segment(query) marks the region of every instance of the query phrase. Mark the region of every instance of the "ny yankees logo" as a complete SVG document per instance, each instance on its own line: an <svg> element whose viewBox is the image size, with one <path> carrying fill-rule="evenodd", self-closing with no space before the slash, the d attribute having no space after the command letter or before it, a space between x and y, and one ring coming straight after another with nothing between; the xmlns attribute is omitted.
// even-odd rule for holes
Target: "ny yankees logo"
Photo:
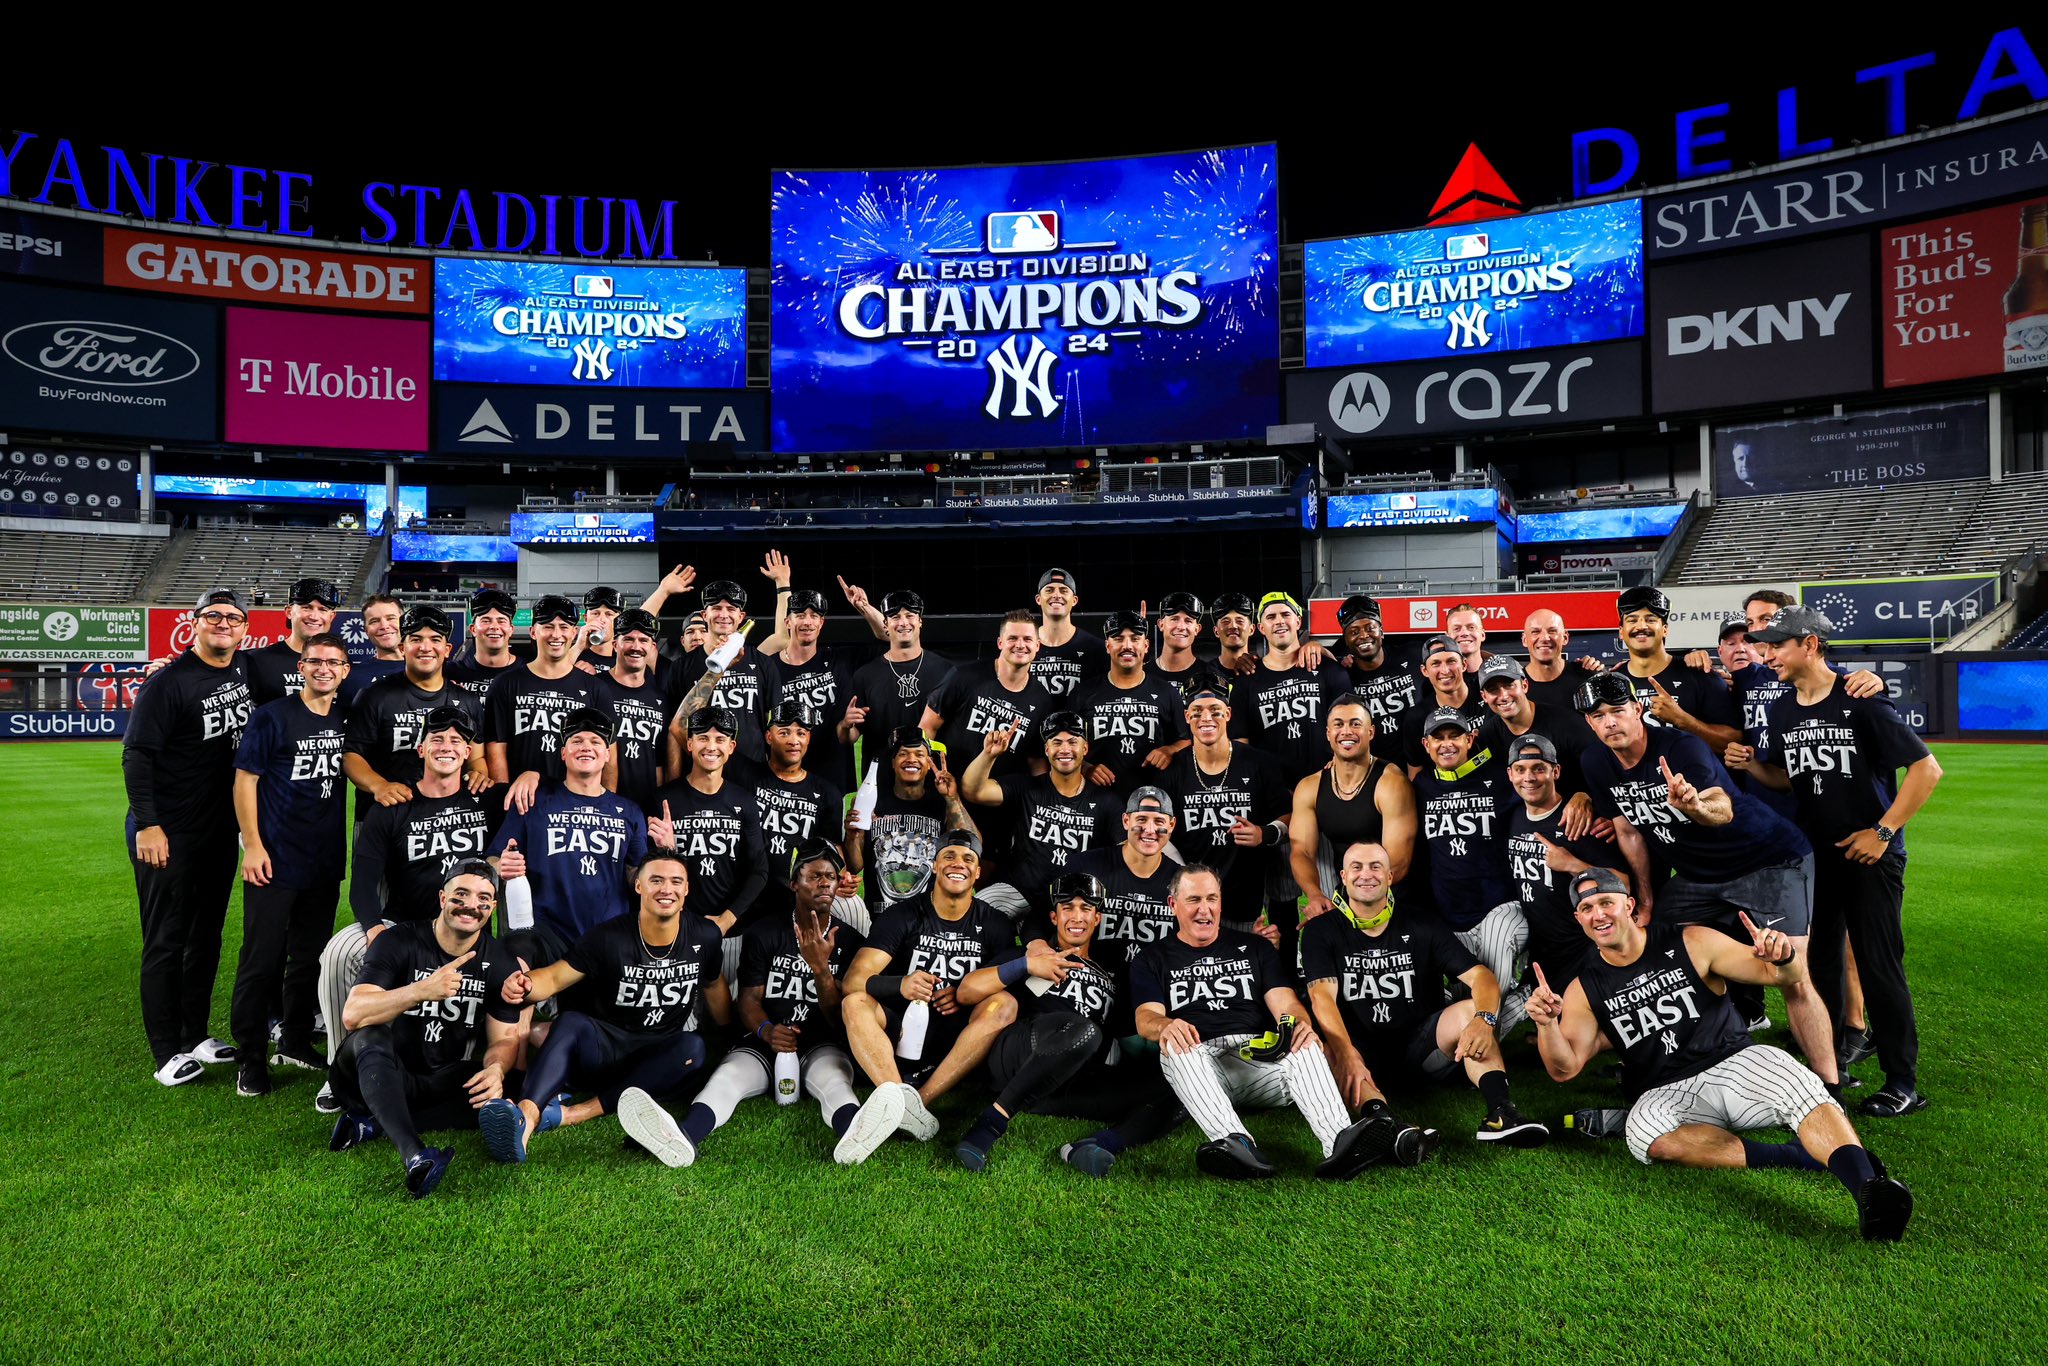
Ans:
<svg viewBox="0 0 2048 1366"><path fill-rule="evenodd" d="M714 859L708 856L700 860L699 869L702 876L709 878L716 874L717 866Z"/></svg>
<svg viewBox="0 0 2048 1366"><path fill-rule="evenodd" d="M594 877L598 875L597 862L595 857L591 855L583 855L579 861L579 870L582 876L589 877Z"/></svg>
<svg viewBox="0 0 2048 1366"><path fill-rule="evenodd" d="M1057 866L1064 866L1067 861L1067 851L1062 847L1055 847L1051 854L1051 861Z"/></svg>
<svg viewBox="0 0 2048 1366"><path fill-rule="evenodd" d="M630 739L626 744L626 757L630 759L639 759L641 752L640 741Z"/></svg>
<svg viewBox="0 0 2048 1366"><path fill-rule="evenodd" d="M1001 347L989 352L990 388L983 410L992 418L1002 419L1007 392L1014 386L1014 397L1007 415L1015 418L1050 417L1059 409L1061 401L1051 390L1052 370L1060 357L1034 335L1028 355L1020 357L1017 350L1017 337L1007 337Z"/></svg>
<svg viewBox="0 0 2048 1366"><path fill-rule="evenodd" d="M1391 1022L1391 1013L1390 1006L1387 1002L1381 1001L1374 1004L1372 1014L1374 1024L1382 1024Z"/></svg>
<svg viewBox="0 0 2048 1366"><path fill-rule="evenodd" d="M1205 1002L1206 1007L1213 1011L1221 1011L1227 1008L1226 1004L1223 1000L1212 999Z"/></svg>
<svg viewBox="0 0 2048 1366"><path fill-rule="evenodd" d="M552 733L543 733L541 740L541 747L544 752L551 753L557 752L558 744L557 737Z"/></svg>
<svg viewBox="0 0 2048 1366"><path fill-rule="evenodd" d="M1660 1039L1665 1055L1675 1054L1679 1046L1675 1032L1667 1029L1660 1034Z"/></svg>
<svg viewBox="0 0 2048 1366"><path fill-rule="evenodd" d="M1653 832L1658 839L1667 844L1674 844L1676 840L1675 835L1669 827L1663 826L1656 826Z"/></svg>
<svg viewBox="0 0 2048 1366"><path fill-rule="evenodd" d="M807 1020L810 1013L810 1005L800 1002L793 1006L790 1013L792 1024L800 1024Z"/></svg>
<svg viewBox="0 0 2048 1366"><path fill-rule="evenodd" d="M1821 777L1817 775L1812 778L1814 795L1819 795L1823 789L1823 781Z"/></svg>
<svg viewBox="0 0 2048 1366"><path fill-rule="evenodd" d="M646 1012L644 1024L650 1027L659 1023L665 1014L665 1007L655 1007Z"/></svg>
<svg viewBox="0 0 2048 1366"><path fill-rule="evenodd" d="M424 1040L429 1043L437 1043L441 1040L443 1032L443 1023L437 1019L426 1024L423 1031Z"/></svg>
<svg viewBox="0 0 2048 1366"><path fill-rule="evenodd" d="M1492 338L1486 326L1489 312L1474 300L1446 315L1451 328L1445 344L1450 349L1485 347Z"/></svg>
<svg viewBox="0 0 2048 1366"><path fill-rule="evenodd" d="M613 374L609 359L612 348L605 342L594 338L578 342L573 348L574 362L571 378L580 380L609 381Z"/></svg>
<svg viewBox="0 0 2048 1366"><path fill-rule="evenodd" d="M1136 740L1132 737L1124 737L1121 742L1122 753L1128 756L1135 755L1136 749Z"/></svg>
<svg viewBox="0 0 2048 1366"><path fill-rule="evenodd" d="M1299 739L1302 733L1299 721L1291 721L1288 727L1288 739Z"/></svg>
<svg viewBox="0 0 2048 1366"><path fill-rule="evenodd" d="M333 791L333 783L332 779L322 780L320 795L323 800L331 798Z"/></svg>
<svg viewBox="0 0 2048 1366"><path fill-rule="evenodd" d="M1468 844L1463 838L1452 837L1449 842L1450 851L1454 856L1462 857L1468 853Z"/></svg>

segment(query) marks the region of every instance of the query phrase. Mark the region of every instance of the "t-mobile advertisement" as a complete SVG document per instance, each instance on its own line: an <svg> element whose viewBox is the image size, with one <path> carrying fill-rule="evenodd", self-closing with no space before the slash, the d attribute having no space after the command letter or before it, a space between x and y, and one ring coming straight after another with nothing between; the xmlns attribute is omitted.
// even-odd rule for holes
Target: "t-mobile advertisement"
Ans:
<svg viewBox="0 0 2048 1366"><path fill-rule="evenodd" d="M428 450L429 325L419 322L232 308L227 310L226 433L229 442L418 452Z"/></svg>
<svg viewBox="0 0 2048 1366"><path fill-rule="evenodd" d="M1806 417L1774 422L1723 426L1714 431L1715 490L1724 500L1843 488L1872 487L1985 477L1989 460L1987 403L1980 398L1849 413L1842 417Z"/></svg>
<svg viewBox="0 0 2048 1366"><path fill-rule="evenodd" d="M2048 197L1917 223L1886 232L1881 239L1884 385L1892 387L2048 368Z"/></svg>

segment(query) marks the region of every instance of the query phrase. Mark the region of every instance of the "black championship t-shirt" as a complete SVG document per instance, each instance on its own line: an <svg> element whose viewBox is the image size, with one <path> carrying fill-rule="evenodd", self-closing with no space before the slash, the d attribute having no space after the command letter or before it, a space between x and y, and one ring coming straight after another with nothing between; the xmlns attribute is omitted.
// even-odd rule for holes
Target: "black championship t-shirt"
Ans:
<svg viewBox="0 0 2048 1366"><path fill-rule="evenodd" d="M459 990L447 999L420 1002L390 1022L397 1057L408 1073L427 1073L461 1062L478 1060L485 1048L485 1017L510 1025L516 1024L524 1008L506 1003L501 992L506 979L519 968L514 954L488 933L478 935L470 959L461 966ZM436 938L433 920L394 925L368 946L359 982L394 991L426 979L457 957L444 952Z"/></svg>
<svg viewBox="0 0 2048 1366"><path fill-rule="evenodd" d="M1507 882L1507 812L1521 804L1507 778L1506 767L1492 752L1475 748L1467 764L1450 777L1435 767L1426 768L1413 779L1423 839L1428 845L1432 895L1441 916L1457 930L1470 930L1495 906L1516 899Z"/></svg>
<svg viewBox="0 0 2048 1366"><path fill-rule="evenodd" d="M1565 804L1562 800L1541 819L1532 818L1525 803L1514 801L1508 812L1508 844L1509 875L1519 896L1530 931L1531 956L1542 962L1554 988L1561 993L1569 979L1552 970L1553 966L1577 961L1591 945L1575 919L1569 889L1575 875L1550 870L1541 836L1589 866L1613 868L1627 875L1626 859L1616 844L1587 835L1575 840L1566 838L1562 832Z"/></svg>
<svg viewBox="0 0 2048 1366"><path fill-rule="evenodd" d="M479 699L480 704L486 699L493 684L500 678L525 667L525 662L515 657L509 664L489 668L470 658L449 660L444 666L444 673L450 684L463 692Z"/></svg>
<svg viewBox="0 0 2048 1366"><path fill-rule="evenodd" d="M1896 797L1896 773L1931 753L1886 697L1851 698L1839 677L1828 694L1814 705L1801 704L1795 691L1779 699L1770 710L1768 726L1776 748L1771 760L1786 767L1798 805L1798 821L1818 850L1878 823ZM1893 839L1890 850L1904 856L1904 835Z"/></svg>
<svg viewBox="0 0 2048 1366"><path fill-rule="evenodd" d="M1398 1067L1417 1028L1445 1007L1445 983L1462 977L1480 964L1438 918L1396 905L1386 926L1376 936L1358 928L1341 909L1318 916L1301 929L1299 953L1302 977L1306 983L1333 980L1340 1013L1351 1041L1365 1057L1368 1067Z"/></svg>
<svg viewBox="0 0 2048 1366"><path fill-rule="evenodd" d="M1441 705L1432 689L1425 688L1421 705L1406 714L1399 742L1399 761L1407 767L1427 770L1435 766L1435 761L1426 748L1426 737L1421 729L1425 719ZM1461 715L1478 719L1481 723L1491 714L1476 690L1468 688L1466 698L1457 708Z"/></svg>
<svg viewBox="0 0 2048 1366"><path fill-rule="evenodd" d="M300 889L340 882L346 869L347 783L341 772L344 729L338 706L325 715L315 715L296 695L258 707L247 724L235 763L237 769L257 775L258 831L272 862L271 885L283 889Z"/></svg>
<svg viewBox="0 0 2048 1366"><path fill-rule="evenodd" d="M787 664L780 656L766 656L760 660L764 719L779 703L794 702L814 708L821 715L820 723L812 729L804 767L827 777L842 791L852 786L853 747L840 745L836 732L853 692L851 670L842 651L822 647L802 665ZM909 724L915 725L918 718L913 716Z"/></svg>
<svg viewBox="0 0 2048 1366"><path fill-rule="evenodd" d="M765 693L762 674L762 657L751 649L742 653L713 685L707 707L732 710L739 733L733 737L737 752L752 762L765 762L766 753L762 721L765 711ZM707 652L701 647L688 652L670 674L667 684L670 694L668 712L673 722L685 698L707 671Z"/></svg>
<svg viewBox="0 0 2048 1366"><path fill-rule="evenodd" d="M1188 738L1183 704L1176 686L1148 672L1131 688L1121 688L1106 677L1078 690L1071 704L1087 720L1089 746L1087 765L1105 764L1117 778L1112 790L1122 795L1158 779L1161 770L1144 767L1150 752Z"/></svg>
<svg viewBox="0 0 2048 1366"><path fill-rule="evenodd" d="M1412 669L1386 661L1378 669L1364 670L1354 665L1346 669L1350 689L1361 697L1374 724L1375 732L1371 748L1374 757L1402 763L1401 729L1427 696L1433 696L1426 682Z"/></svg>
<svg viewBox="0 0 2048 1366"><path fill-rule="evenodd" d="M1799 860L1811 853L1811 846L1797 828L1740 789L1702 741L1674 727L1647 727L1644 758L1625 771L1613 751L1603 744L1587 749L1582 758L1588 790L1599 816L1624 817L1644 835L1657 877L1671 871L1702 884L1724 882L1761 868ZM1718 826L1696 824L1668 804L1668 786L1659 767L1660 758L1702 792L1715 787L1728 793L1734 810L1732 822Z"/></svg>
<svg viewBox="0 0 2048 1366"><path fill-rule="evenodd" d="M1059 984L1040 978L1029 978L1011 990L1024 1013L1063 1011L1076 1014L1102 1027L1110 1038L1133 1034L1132 1013L1117 973L1089 958L1080 958ZM1013 946L994 962L1003 963L1025 955L1025 949Z"/></svg>
<svg viewBox="0 0 2048 1366"><path fill-rule="evenodd" d="M1040 777L1012 776L999 780L1005 807L1014 815L1016 836L1005 871L1007 880L1040 912L1049 908L1048 885L1051 879L1069 870L1075 858L1093 848L1113 845L1120 835L1122 803L1108 791L1083 782L1073 798L1061 795L1049 774Z"/></svg>
<svg viewBox="0 0 2048 1366"><path fill-rule="evenodd" d="M235 757L253 707L244 660L240 652L224 667L209 666L189 649L146 681L137 694L123 743L126 749L146 752L152 763L147 795L136 790L132 773L128 795L138 826L161 825L169 835L204 835L235 828L232 794Z"/></svg>
<svg viewBox="0 0 2048 1366"><path fill-rule="evenodd" d="M1579 689L1592 674L1568 658L1559 677L1553 680L1539 680L1532 673L1527 676L1528 697L1540 708L1548 708L1576 714L1574 700Z"/></svg>
<svg viewBox="0 0 2048 1366"><path fill-rule="evenodd" d="M1042 644L1031 666L1031 675L1056 699L1072 699L1080 689L1108 671L1107 649L1103 638L1077 627L1072 637L1064 644L1056 646Z"/></svg>
<svg viewBox="0 0 2048 1366"><path fill-rule="evenodd" d="M954 668L950 662L928 650L912 661L894 661L882 655L854 671L849 682L848 702L857 697L867 716L860 729L871 761L894 730L918 727L926 706L932 704ZM957 771L964 771L964 762Z"/></svg>
<svg viewBox="0 0 2048 1366"><path fill-rule="evenodd" d="M743 946L738 980L741 992L757 987L763 989L762 1008L770 1023L800 1028L803 1050L843 1040L843 1023L839 1009L820 1010L818 982L799 949L792 915L785 914L762 918L749 932ZM826 963L831 977L842 980L849 964L866 942L854 928L835 920L830 925L836 932Z"/></svg>
<svg viewBox="0 0 2048 1366"><path fill-rule="evenodd" d="M248 669L252 700L258 706L296 694L305 688L300 663L302 650L292 647L288 637L263 647L242 653Z"/></svg>
<svg viewBox="0 0 2048 1366"><path fill-rule="evenodd" d="M1534 734L1549 739L1559 755L1558 791L1567 797L1583 790L1583 773L1579 757L1582 750L1599 742L1581 714L1571 710L1560 710L1536 704L1532 724L1523 734ZM1506 723L1490 709L1475 736L1474 749L1489 748L1497 755L1508 755L1515 737Z"/></svg>
<svg viewBox="0 0 2048 1366"><path fill-rule="evenodd" d="M1627 967L1612 966L1596 951L1585 954L1578 978L1598 1025L1622 1056L1624 1091L1631 1103L1650 1089L1693 1076L1749 1046L1751 1039L1744 1021L1724 993L1715 993L1696 971L1684 941L1684 927L1652 920L1641 956Z"/></svg>
<svg viewBox="0 0 2048 1366"><path fill-rule="evenodd" d="M1741 729L1741 718L1728 684L1712 672L1695 669L1685 664L1682 658L1673 656L1665 668L1651 677L1694 719L1703 723ZM1657 688L1649 678L1635 678L1624 665L1614 671L1631 681L1638 701L1643 705L1645 725L1656 729L1664 726L1649 713L1657 695Z"/></svg>
<svg viewBox="0 0 2048 1366"><path fill-rule="evenodd" d="M877 914L894 904L924 892L930 884L933 864L944 829L946 803L927 777L923 794L916 798L898 797L892 780L885 774L878 779L877 806L868 835L864 888L869 909Z"/></svg>
<svg viewBox="0 0 2048 1366"><path fill-rule="evenodd" d="M841 844L845 808L842 790L808 767L803 778L789 782L764 769L743 779L752 793L764 845L767 880L756 905L759 915L780 914L794 907L789 886L790 859L805 842L816 839Z"/></svg>
<svg viewBox="0 0 2048 1366"><path fill-rule="evenodd" d="M1327 661L1316 672L1298 667L1276 671L1262 665L1249 674L1236 676L1232 684L1231 735L1279 758L1285 780L1290 785L1329 762L1331 756L1325 729L1329 702L1350 689L1344 669Z"/></svg>
<svg viewBox="0 0 2048 1366"><path fill-rule="evenodd" d="M667 699L660 683L650 674L643 674L645 681L637 687L628 687L609 671L592 680L592 704L612 715L616 723L617 779L615 790L646 810L658 785L658 769L664 758L666 741Z"/></svg>
<svg viewBox="0 0 2048 1366"><path fill-rule="evenodd" d="M1051 694L1033 676L1020 691L1012 691L998 682L995 663L975 663L955 668L930 704L944 721L938 738L947 748L946 762L953 773L962 775L973 759L981 753L985 735L1019 725L1008 750L996 759L991 775L997 778L1026 771L1027 756L1044 754L1039 725L1055 707Z"/></svg>
<svg viewBox="0 0 2048 1366"><path fill-rule="evenodd" d="M889 955L888 975L906 976L920 971L930 973L944 984L956 986L969 974L985 964L999 962L1015 942L1014 926L1006 916L979 898L973 899L967 914L956 920L946 920L936 911L928 895L920 895L880 914L865 945Z"/></svg>
<svg viewBox="0 0 2048 1366"><path fill-rule="evenodd" d="M525 772L538 772L544 782L560 782L565 776L560 751L562 721L572 710L592 704L598 679L575 669L559 680L542 679L527 666L509 670L492 683L486 702L483 735L484 742L507 744L508 777L515 780Z"/></svg>
<svg viewBox="0 0 2048 1366"><path fill-rule="evenodd" d="M1164 940L1176 931L1176 922L1169 906L1171 887L1180 865L1163 856L1151 876L1141 876L1129 870L1121 843L1092 850L1073 862L1070 872L1094 874L1104 885L1105 899L1095 940L1097 957L1115 974L1121 976L1144 946ZM1048 922L1037 921L1039 936L1053 942Z"/></svg>
<svg viewBox="0 0 2048 1366"><path fill-rule="evenodd" d="M423 736L425 719L434 708L445 705L461 709L482 732L483 702L451 684L430 692L416 687L403 671L376 681L362 691L348 711L345 752L360 754L380 778L410 786L418 782L424 767L417 748ZM366 792L358 800L358 820L375 804Z"/></svg>
<svg viewBox="0 0 2048 1366"><path fill-rule="evenodd" d="M1188 945L1177 934L1145 948L1131 966L1130 981L1133 1011L1149 1003L1162 1006L1170 1018L1191 1022L1204 1040L1234 1035L1264 1033L1273 1027L1273 1018L1264 1001L1268 991L1287 985L1276 950L1261 937L1224 927L1209 946L1198 948Z"/></svg>
<svg viewBox="0 0 2048 1366"><path fill-rule="evenodd" d="M675 849L688 863L689 886L686 909L700 916L714 916L731 910L738 918L731 932L737 935L770 875L752 788L727 778L715 794L702 793L685 779L660 787L649 809L650 816L661 817L665 808L674 825Z"/></svg>
<svg viewBox="0 0 2048 1366"><path fill-rule="evenodd" d="M1264 908L1266 871L1275 850L1270 840L1257 846L1240 846L1231 839L1232 824L1240 818L1261 826L1291 813L1292 791L1276 758L1246 744L1233 744L1228 768L1218 775L1201 772L1193 747L1177 755L1159 785L1173 797L1179 818L1173 843L1185 862L1204 864L1216 870L1222 883L1224 916L1240 923L1254 921Z"/></svg>
<svg viewBox="0 0 2048 1366"><path fill-rule="evenodd" d="M632 1034L661 1035L681 1032L688 1026L703 988L723 970L722 938L714 925L687 913L679 918L678 938L667 946L651 948L641 939L638 911L615 917L588 930L570 949L563 960L585 979L564 994L564 1006Z"/></svg>
<svg viewBox="0 0 2048 1366"><path fill-rule="evenodd" d="M504 812L505 785L495 785L482 794L471 794L464 782L450 796L435 798L417 794L408 802L389 807L373 805L356 830L349 902L357 923L367 930L387 920L399 922L431 919L438 914L440 890L446 873L462 860L484 858Z"/></svg>

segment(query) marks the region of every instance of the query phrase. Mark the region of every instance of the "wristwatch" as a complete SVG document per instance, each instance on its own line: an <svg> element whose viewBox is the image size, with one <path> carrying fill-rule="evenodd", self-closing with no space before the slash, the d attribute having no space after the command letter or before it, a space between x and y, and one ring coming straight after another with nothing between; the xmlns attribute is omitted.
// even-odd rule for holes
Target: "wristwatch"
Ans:
<svg viewBox="0 0 2048 1366"><path fill-rule="evenodd" d="M1871 827L1881 843L1889 844L1897 835L1897 830L1879 823Z"/></svg>
<svg viewBox="0 0 2048 1366"><path fill-rule="evenodd" d="M1483 1022L1490 1028L1498 1030L1498 1019L1496 1013L1484 1011L1476 1011L1474 1018Z"/></svg>

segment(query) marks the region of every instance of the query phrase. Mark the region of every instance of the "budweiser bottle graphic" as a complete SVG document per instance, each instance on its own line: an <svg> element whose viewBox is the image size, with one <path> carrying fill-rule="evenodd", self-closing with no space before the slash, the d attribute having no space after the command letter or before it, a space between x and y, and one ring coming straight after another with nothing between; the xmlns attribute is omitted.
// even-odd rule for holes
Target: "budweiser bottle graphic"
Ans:
<svg viewBox="0 0 2048 1366"><path fill-rule="evenodd" d="M2004 371L2011 372L2048 366L2048 203L2032 203L2022 209L2017 277L2004 296L2005 329L2003 349Z"/></svg>

